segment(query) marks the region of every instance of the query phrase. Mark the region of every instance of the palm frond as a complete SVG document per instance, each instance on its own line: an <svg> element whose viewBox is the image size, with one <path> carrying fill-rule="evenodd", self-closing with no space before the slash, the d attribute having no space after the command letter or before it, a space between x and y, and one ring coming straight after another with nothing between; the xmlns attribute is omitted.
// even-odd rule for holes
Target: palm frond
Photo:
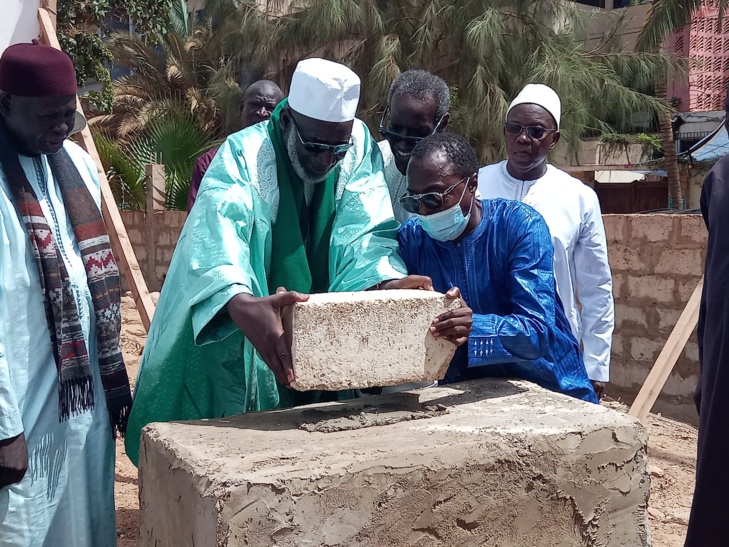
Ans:
<svg viewBox="0 0 729 547"><path fill-rule="evenodd" d="M692 15L702 8L704 4L703 0L656 0L650 7L647 20L638 38L637 48L641 51L654 51L663 45L670 34L679 30L690 23ZM713 0L718 10L718 30L720 30L724 14L729 5L729 0Z"/></svg>

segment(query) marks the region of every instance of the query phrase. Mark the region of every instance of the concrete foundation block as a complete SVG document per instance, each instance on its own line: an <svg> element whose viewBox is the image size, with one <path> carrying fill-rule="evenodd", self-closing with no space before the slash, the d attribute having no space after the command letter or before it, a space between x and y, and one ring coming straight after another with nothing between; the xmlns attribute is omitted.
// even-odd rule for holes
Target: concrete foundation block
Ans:
<svg viewBox="0 0 729 547"><path fill-rule="evenodd" d="M460 301L447 298L440 293L418 290L387 290L349 293L332 293L311 295L307 302L295 304L284 311L284 330L291 335L291 346L296 380L291 386L298 390L338 390L438 380L444 377L456 348L454 344L442 339L436 339L428 332L434 318L449 309L460 306Z"/></svg>
<svg viewBox="0 0 729 547"><path fill-rule="evenodd" d="M624 414L547 391L529 383L504 380L481 380L462 384L265 413L251 413L227 419L200 422L153 424L144 429L140 456L141 546L219 547L374 546L572 547L649 546L651 542L646 509L650 484L646 454L647 433L638 422Z"/></svg>

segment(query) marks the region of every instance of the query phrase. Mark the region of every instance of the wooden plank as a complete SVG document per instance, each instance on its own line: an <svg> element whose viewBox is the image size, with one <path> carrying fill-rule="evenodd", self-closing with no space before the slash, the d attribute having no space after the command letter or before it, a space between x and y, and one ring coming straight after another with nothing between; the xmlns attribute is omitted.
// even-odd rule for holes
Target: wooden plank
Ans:
<svg viewBox="0 0 729 547"><path fill-rule="evenodd" d="M144 327L148 331L154 312L155 306L152 300L122 219L105 173L90 131L87 125L80 134L80 143L96 164L98 170L102 201L102 213L109 235L113 252L131 288L134 299ZM60 50L60 46L52 22L50 14L45 8L39 8L38 13L42 42ZM79 112L84 113L81 104L77 96L77 107Z"/></svg>
<svg viewBox="0 0 729 547"><path fill-rule="evenodd" d="M630 409L629 414L637 418L643 422L654 405L696 325L698 321L703 283L702 277L677 322L666 343Z"/></svg>
<svg viewBox="0 0 729 547"><path fill-rule="evenodd" d="M57 0L42 0L41 7L48 11L52 24L54 30L54 34L57 30Z"/></svg>

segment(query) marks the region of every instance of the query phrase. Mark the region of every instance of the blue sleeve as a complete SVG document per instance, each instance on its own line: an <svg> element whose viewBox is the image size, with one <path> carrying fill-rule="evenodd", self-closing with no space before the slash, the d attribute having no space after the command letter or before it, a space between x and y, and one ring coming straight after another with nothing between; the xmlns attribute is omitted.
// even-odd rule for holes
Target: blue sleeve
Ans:
<svg viewBox="0 0 729 547"><path fill-rule="evenodd" d="M492 314L474 314L472 331L468 344L469 366L481 366L534 360L543 357L549 349L550 331L555 321L555 285L553 271L553 247L550 234L544 220L535 212L531 214L521 207L504 216L505 223L503 237L510 237L507 282L512 308L510 314L503 316Z"/></svg>
<svg viewBox="0 0 729 547"><path fill-rule="evenodd" d="M412 240L411 236L413 219L410 219L402 224L399 229L397 234L398 238L399 249L398 252L406 267L409 274L414 273L415 268L411 261L412 253L410 248Z"/></svg>

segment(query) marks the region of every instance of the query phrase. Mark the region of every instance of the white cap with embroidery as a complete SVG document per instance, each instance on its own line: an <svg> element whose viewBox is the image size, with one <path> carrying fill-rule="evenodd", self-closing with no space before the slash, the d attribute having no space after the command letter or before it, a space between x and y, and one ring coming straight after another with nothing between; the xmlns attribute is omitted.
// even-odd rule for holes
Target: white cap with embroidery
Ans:
<svg viewBox="0 0 729 547"><path fill-rule="evenodd" d="M555 91L547 85L541 84L528 84L523 89L511 103L507 112L507 118L510 111L515 107L522 104L535 104L542 107L550 113L556 122L556 127L558 130L560 126L561 110L561 100Z"/></svg>
<svg viewBox="0 0 729 547"><path fill-rule="evenodd" d="M300 114L319 120L327 122L345 122L354 120L360 96L360 79L352 70L345 66L325 59L317 58L301 60L297 66L292 78L288 99L288 103L291 109Z"/></svg>

